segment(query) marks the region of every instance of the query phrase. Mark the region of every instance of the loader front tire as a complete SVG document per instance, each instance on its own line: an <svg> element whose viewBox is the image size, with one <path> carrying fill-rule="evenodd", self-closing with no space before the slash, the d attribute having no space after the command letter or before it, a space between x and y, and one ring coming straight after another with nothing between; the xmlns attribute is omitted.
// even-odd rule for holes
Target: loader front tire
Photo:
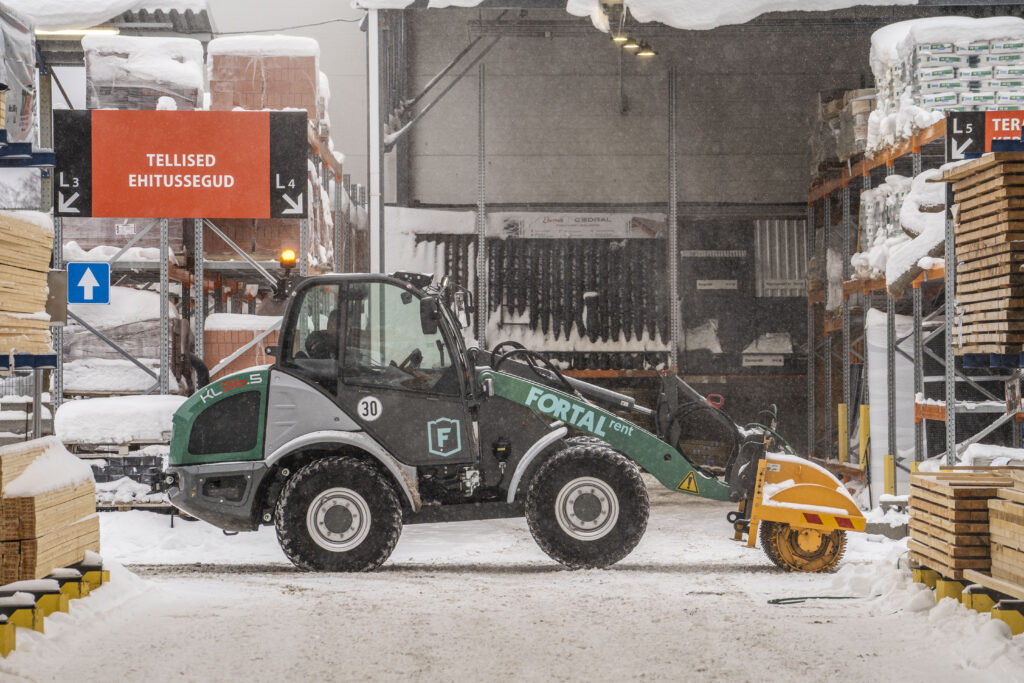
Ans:
<svg viewBox="0 0 1024 683"><path fill-rule="evenodd" d="M332 456L317 460L299 469L287 482L281 492L275 511L275 525L279 542L284 553L295 566L308 571L355 572L375 569L389 557L402 531L402 512L399 500L393 486L379 471L352 457Z"/></svg>
<svg viewBox="0 0 1024 683"><path fill-rule="evenodd" d="M845 551L846 535L844 531L838 529L827 533L808 528L794 528L785 523L771 522L760 522L760 535L762 547L767 557L778 567L790 571L827 573L835 570Z"/></svg>
<svg viewBox="0 0 1024 683"><path fill-rule="evenodd" d="M553 559L572 569L609 567L625 557L636 547L645 532L649 511L648 495L638 466L610 447L593 444L569 445L552 456L540 467L527 490L525 512L531 533L541 549Z"/></svg>

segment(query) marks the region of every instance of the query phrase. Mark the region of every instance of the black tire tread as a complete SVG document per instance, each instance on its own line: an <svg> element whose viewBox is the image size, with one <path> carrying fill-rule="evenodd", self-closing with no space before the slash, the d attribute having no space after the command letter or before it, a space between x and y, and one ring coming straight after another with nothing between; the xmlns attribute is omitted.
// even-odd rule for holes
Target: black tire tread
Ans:
<svg viewBox="0 0 1024 683"><path fill-rule="evenodd" d="M354 572L367 571L377 568L390 556L401 534L402 528L402 513L401 506L393 485L375 468L355 458L346 456L330 456L313 461L299 469L288 479L279 496L275 509L275 525L280 545L284 553L295 566L306 571L337 571ZM295 527L289 524L289 501L298 487L307 481L322 477L327 478L347 470L348 474L367 478L372 483L388 512L383 516L373 515L369 536L360 547L374 540L379 547L373 555L355 563L339 557L335 567L326 567L304 552L303 546L307 545L300 536L305 530L305 510L301 516L303 521ZM378 538L374 538L375 532L384 534ZM335 553L340 557L348 553Z"/></svg>
<svg viewBox="0 0 1024 683"><path fill-rule="evenodd" d="M786 561L779 547L780 532L784 531L781 527L788 527L788 524L772 522L760 522L760 539L764 553L776 566L787 571L818 573L833 573L841 561L846 549L846 533L840 530L831 533L837 535L838 541L838 550L826 565L818 569L810 570Z"/></svg>
<svg viewBox="0 0 1024 683"><path fill-rule="evenodd" d="M637 465L617 451L608 446L585 442L568 446L549 457L536 472L527 489L525 513L531 533L540 548L550 557L571 569L606 568L626 557L636 546L644 535L649 514L650 505L646 487ZM600 463L611 468L638 503L633 509L628 509L621 499L618 526L633 516L633 525L617 545L608 547L596 554L583 555L559 546L557 534L569 539L557 526L552 511L545 509L551 502L538 493L544 481L565 467L575 468L583 474L589 465ZM607 537L592 543L604 545ZM549 520L554 526L553 532L546 527Z"/></svg>

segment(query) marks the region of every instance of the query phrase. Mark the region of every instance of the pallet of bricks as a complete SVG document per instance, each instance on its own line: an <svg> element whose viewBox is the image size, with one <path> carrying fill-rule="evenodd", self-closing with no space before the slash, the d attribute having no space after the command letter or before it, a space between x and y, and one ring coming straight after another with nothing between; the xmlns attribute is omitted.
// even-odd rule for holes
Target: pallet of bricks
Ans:
<svg viewBox="0 0 1024 683"><path fill-rule="evenodd" d="M1000 488L1013 485L1013 480L1007 469L980 469L955 469L932 473L920 473L912 475L910 481L909 514L910 514L908 547L911 560L938 573L948 579L963 580L965 570L971 569L988 572L993 564L990 543L989 500L997 498Z"/></svg>
<svg viewBox="0 0 1024 683"><path fill-rule="evenodd" d="M52 224L49 217L33 212L19 213L0 211L0 355L15 351L31 354L51 353L50 344L49 319L44 313L48 291L47 280L53 241Z"/></svg>
<svg viewBox="0 0 1024 683"><path fill-rule="evenodd" d="M958 324L954 341L958 353L1018 354L1024 342L1024 252L1024 152L1007 152L984 155L945 172L942 179L953 184L955 208L956 299L962 310L962 324Z"/></svg>
<svg viewBox="0 0 1024 683"><path fill-rule="evenodd" d="M56 569L70 566L85 560L87 551L99 552L100 531L95 501L95 488L90 466L67 452L56 436L0 447L0 584L45 578Z"/></svg>

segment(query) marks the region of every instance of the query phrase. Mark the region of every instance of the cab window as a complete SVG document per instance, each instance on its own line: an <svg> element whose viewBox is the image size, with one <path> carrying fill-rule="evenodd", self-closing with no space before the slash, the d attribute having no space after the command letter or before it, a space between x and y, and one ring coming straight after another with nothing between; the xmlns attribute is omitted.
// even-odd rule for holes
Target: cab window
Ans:
<svg viewBox="0 0 1024 683"><path fill-rule="evenodd" d="M440 329L425 332L421 323L419 298L403 288L390 283L350 283L343 289L344 325L342 376L346 383L442 394L459 394L458 375L452 364L448 348Z"/></svg>
<svg viewBox="0 0 1024 683"><path fill-rule="evenodd" d="M338 361L340 354L341 309L338 285L322 285L310 288L300 293L301 301L294 319L287 321L289 325L287 336L283 341L281 364L291 369L333 394L337 387Z"/></svg>

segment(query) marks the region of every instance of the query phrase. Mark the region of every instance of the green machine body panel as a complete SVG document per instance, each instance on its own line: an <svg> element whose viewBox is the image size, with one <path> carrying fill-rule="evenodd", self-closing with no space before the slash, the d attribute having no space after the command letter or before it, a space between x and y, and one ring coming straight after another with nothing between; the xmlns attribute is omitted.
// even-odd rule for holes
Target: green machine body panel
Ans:
<svg viewBox="0 0 1024 683"><path fill-rule="evenodd" d="M730 492L729 486L696 470L676 449L640 427L606 410L550 387L498 371L483 370L478 373L478 380L491 394L527 407L550 418L563 421L566 425L601 439L642 467L666 487L673 490L715 500L728 501Z"/></svg>
<svg viewBox="0 0 1024 683"><path fill-rule="evenodd" d="M262 460L263 453L269 374L268 366L247 370L233 374L211 383L196 392L182 404L173 416L169 461L170 466L192 465L234 461ZM202 452L192 452L192 448L203 443ZM197 428L203 432L194 440L192 432Z"/></svg>

